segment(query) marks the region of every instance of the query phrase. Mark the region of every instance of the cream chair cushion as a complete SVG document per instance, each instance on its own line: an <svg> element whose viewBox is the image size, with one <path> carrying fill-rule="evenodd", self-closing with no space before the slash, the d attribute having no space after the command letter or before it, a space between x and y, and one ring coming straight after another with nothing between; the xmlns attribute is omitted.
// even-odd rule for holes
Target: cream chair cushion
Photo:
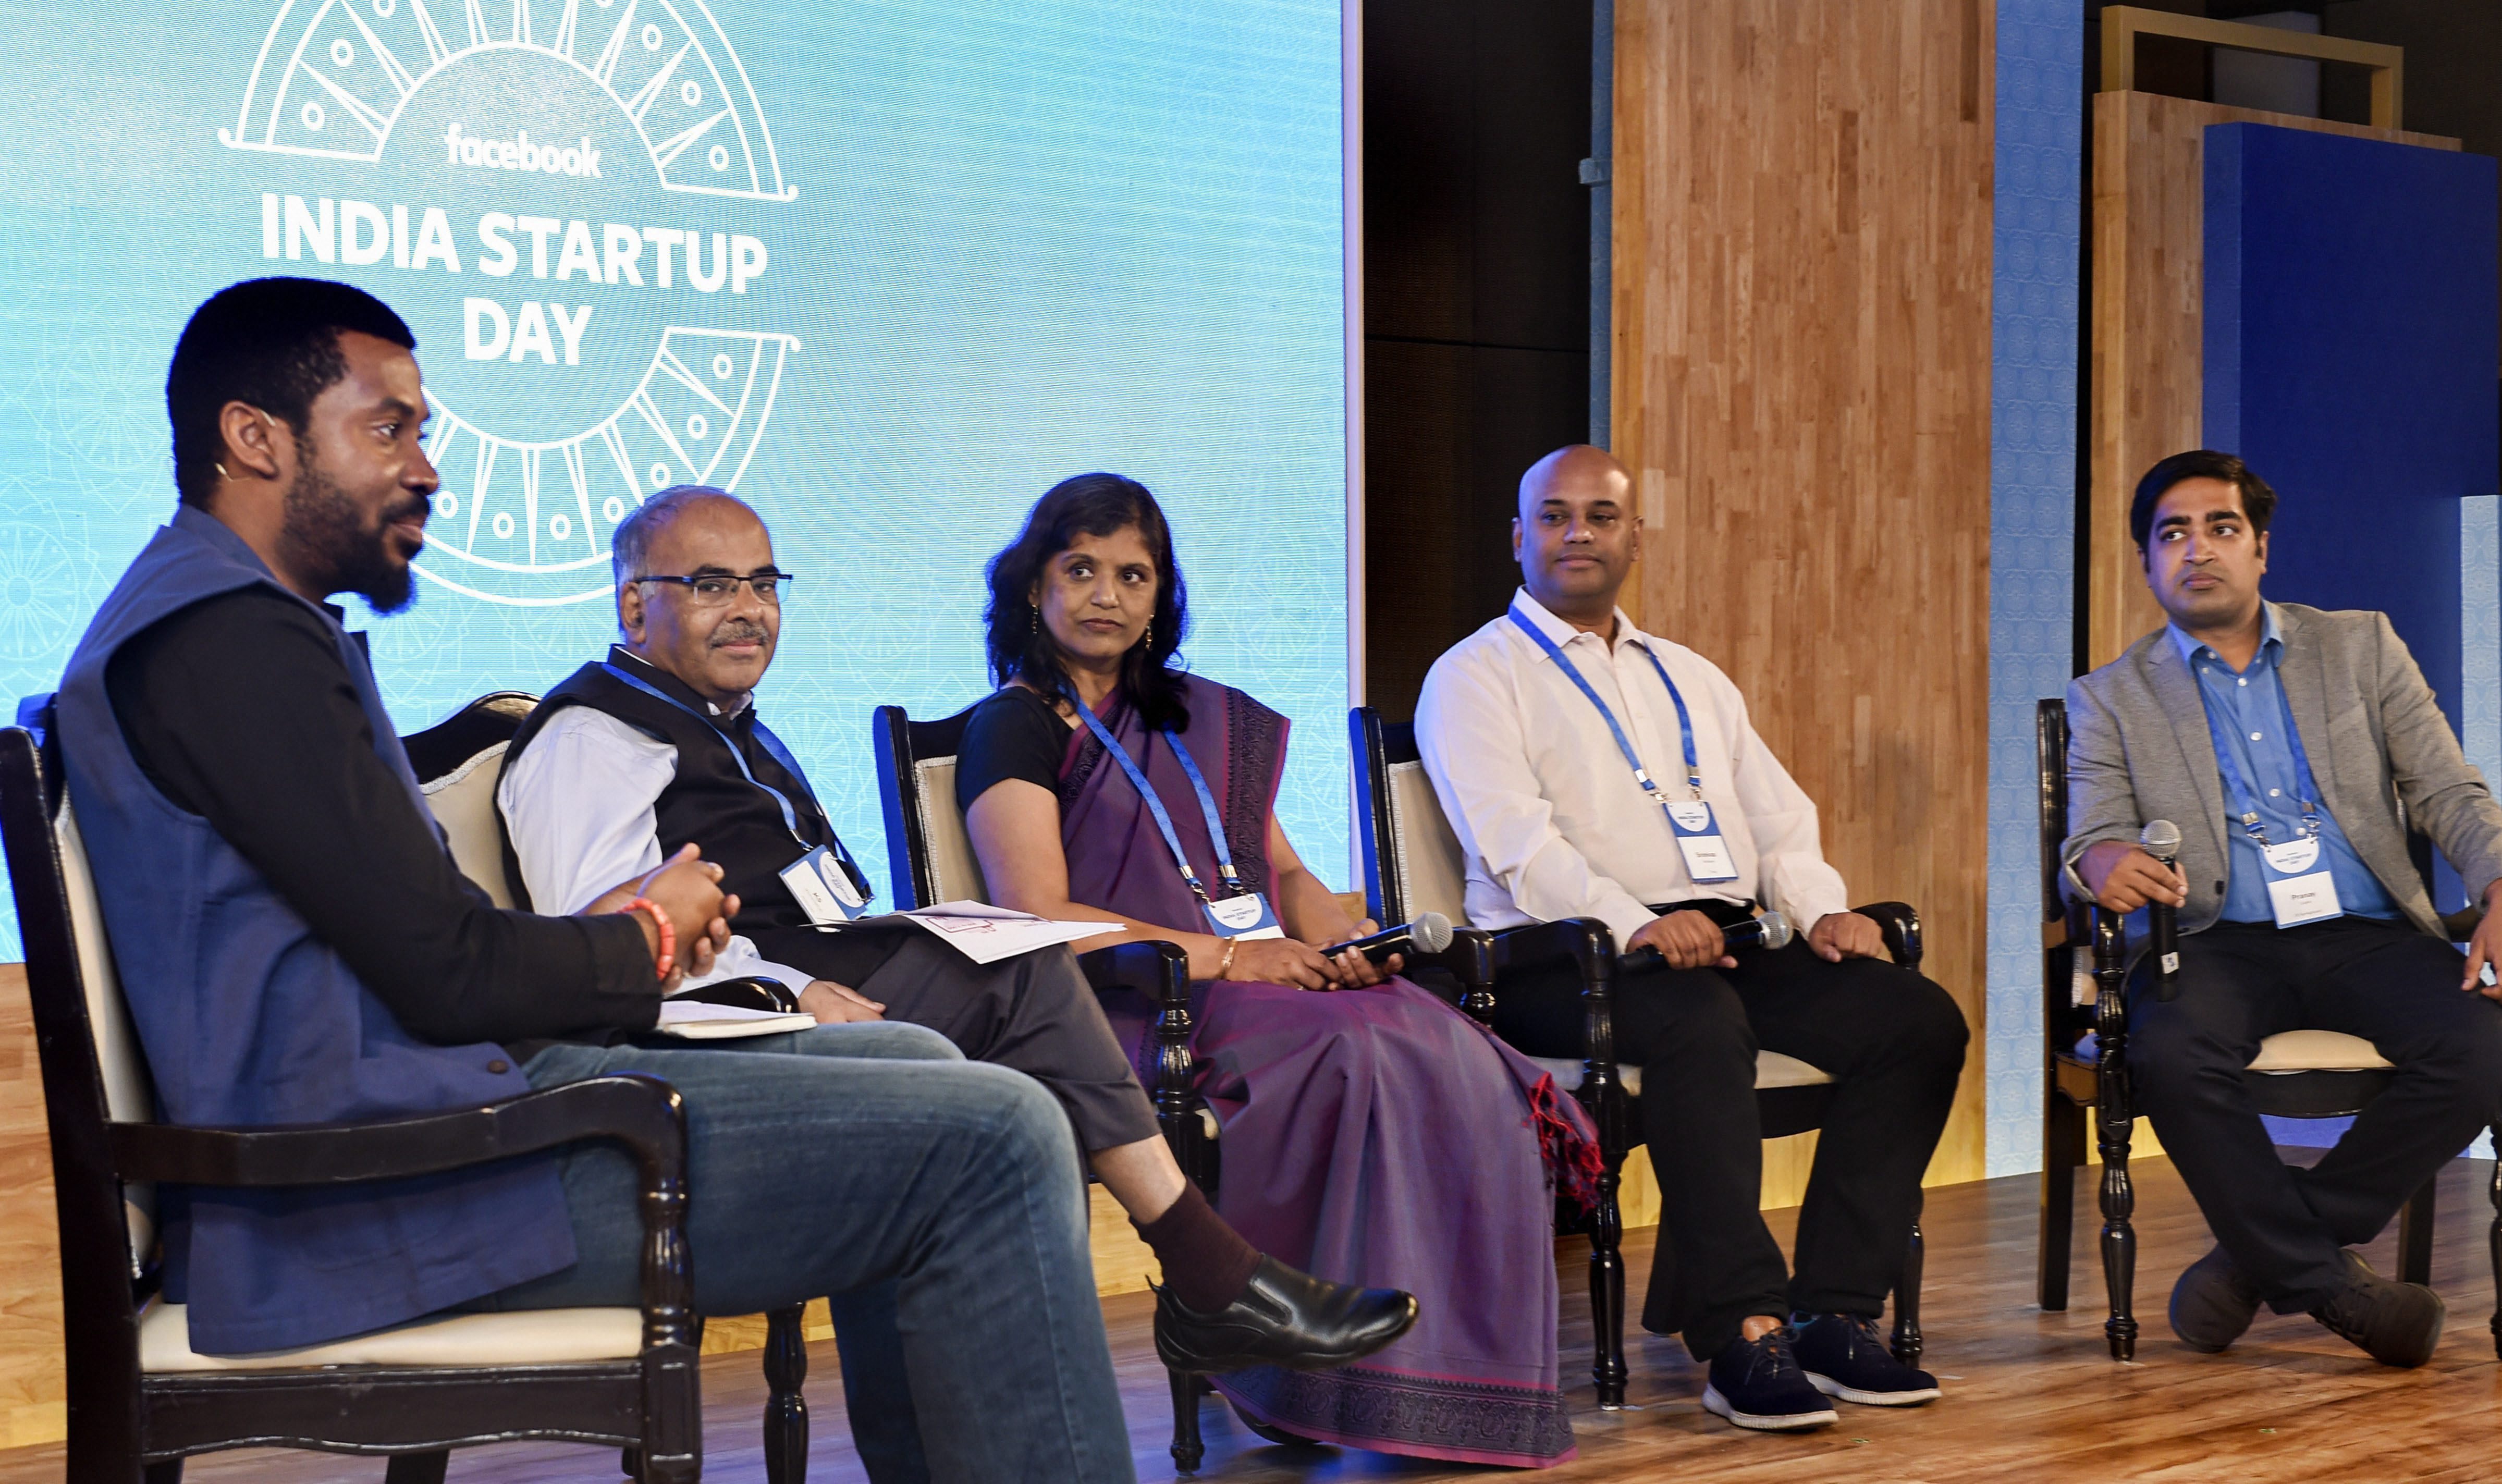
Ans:
<svg viewBox="0 0 2502 1484"><path fill-rule="evenodd" d="M2370 1041L2352 1035L2320 1029L2299 1029L2266 1037L2248 1069L2273 1075L2320 1070L2393 1070L2393 1063L2382 1057Z"/></svg>
<svg viewBox="0 0 2502 1484"><path fill-rule="evenodd" d="M501 831L494 795L508 743L498 742L475 755L451 773L423 785L428 805L446 834L456 864L500 907L510 909L516 905L508 889Z"/></svg>
<svg viewBox="0 0 2502 1484"><path fill-rule="evenodd" d="M1405 887L1407 914L1411 919L1425 912L1438 912L1455 924L1466 924L1466 857L1444 814L1422 762L1406 762L1388 765L1388 809L1400 878Z"/></svg>
<svg viewBox="0 0 2502 1484"><path fill-rule="evenodd" d="M919 759L914 765L918 810L931 872L934 901L973 900L989 902L988 892L956 795L957 759L950 757Z"/></svg>
<svg viewBox="0 0 2502 1484"><path fill-rule="evenodd" d="M110 1117L114 1122L150 1123L157 1121L152 1083L121 992L91 872L71 805L65 796L59 806L55 828L86 1007ZM134 1279L141 1274L155 1242L154 1197L152 1182L129 1182L122 1185Z"/></svg>
<svg viewBox="0 0 2502 1484"><path fill-rule="evenodd" d="M143 1310L140 1323L141 1367L147 1373L257 1370L340 1366L437 1367L564 1364L629 1359L640 1352L644 1318L638 1308L574 1308L460 1315L418 1322L314 1346L236 1356L204 1356L190 1349L186 1305L166 1303L157 1298Z"/></svg>
<svg viewBox="0 0 2502 1484"><path fill-rule="evenodd" d="M1829 1074L1803 1061L1775 1052L1759 1050L1755 1086L1759 1090L1824 1085L1835 1081ZM1555 1077L1557 1088L1567 1092L1577 1091L1583 1079L1583 1062L1574 1059L1535 1058L1536 1063ZM1640 1096L1642 1069L1638 1065L1619 1063L1618 1074L1625 1091L1632 1096Z"/></svg>

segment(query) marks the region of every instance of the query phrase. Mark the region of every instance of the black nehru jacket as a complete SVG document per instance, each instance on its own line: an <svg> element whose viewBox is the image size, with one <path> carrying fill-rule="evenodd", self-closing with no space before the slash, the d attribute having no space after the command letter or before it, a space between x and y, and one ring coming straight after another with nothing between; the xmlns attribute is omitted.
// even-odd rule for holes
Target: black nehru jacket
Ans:
<svg viewBox="0 0 2502 1484"><path fill-rule="evenodd" d="M857 984L892 954L896 933L864 927L828 932L818 930L778 874L814 847L834 844L833 828L805 778L784 767L756 737L757 708L751 703L733 716L712 716L710 704L683 682L621 647L612 647L606 662L587 664L550 691L514 737L503 761L508 769L559 711L578 704L604 713L675 749L675 775L654 802L656 831L664 860L690 841L726 871L721 887L741 900L731 930L750 939L768 960L846 984ZM500 809L509 885L517 903L529 900ZM617 678L610 664L680 702L671 705ZM788 822L780 805L762 784L781 793L794 806Z"/></svg>

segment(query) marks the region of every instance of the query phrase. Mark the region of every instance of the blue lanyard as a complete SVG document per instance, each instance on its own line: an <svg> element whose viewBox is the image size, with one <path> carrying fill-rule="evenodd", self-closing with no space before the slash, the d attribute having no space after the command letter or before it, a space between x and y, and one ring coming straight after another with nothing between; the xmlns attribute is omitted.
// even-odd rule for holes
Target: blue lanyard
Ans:
<svg viewBox="0 0 2502 1484"><path fill-rule="evenodd" d="M2201 682L2201 694L2218 765L2238 815L2238 820L2253 841L2264 850L2270 843L2260 820L2257 791L2242 774L2235 759L2236 740L2226 735ZM2317 789L2282 683L2281 664L2271 664L2270 677L2275 682L2284 732L2294 767L2297 798L2305 821L2305 835L2316 839L2321 831L2316 802L2309 795Z"/></svg>
<svg viewBox="0 0 2502 1484"><path fill-rule="evenodd" d="M1508 618L1543 651L1591 702L1606 723L1619 750L1631 767L1639 785L1665 809L1670 801L1647 772L1628 737L1608 706L1559 647L1515 607L1508 610ZM1687 705L1664 666L1645 644L1640 646L1670 694L1678 719L1689 786L1698 799L1702 796L1702 780L1696 742Z"/></svg>
<svg viewBox="0 0 2502 1484"><path fill-rule="evenodd" d="M746 780L772 797L780 809L787 828L802 849L813 849L797 829L795 809L789 796L757 777L733 738L709 718L653 685L612 663L601 661L601 667L622 683L696 718L720 734ZM758 741L793 777L805 781L805 774L785 745L759 719L752 725ZM864 877L819 804L817 811L825 822L832 851L864 896L872 894Z"/></svg>
<svg viewBox="0 0 2502 1484"><path fill-rule="evenodd" d="M1072 694L1066 698L1107 752L1123 769L1145 803L1164 837L1185 882L1203 904L1210 899L1188 859L1166 808L1141 769L1091 708ZM1222 819L1205 781L1178 735L1168 730L1159 733L1168 744L1196 793L1229 894L1239 895L1243 890L1234 866Z"/></svg>

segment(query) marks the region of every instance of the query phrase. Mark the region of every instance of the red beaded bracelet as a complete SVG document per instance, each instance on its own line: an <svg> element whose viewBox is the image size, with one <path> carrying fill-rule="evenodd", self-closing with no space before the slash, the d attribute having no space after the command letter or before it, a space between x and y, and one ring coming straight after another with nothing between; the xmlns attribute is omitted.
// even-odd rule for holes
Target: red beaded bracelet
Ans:
<svg viewBox="0 0 2502 1484"><path fill-rule="evenodd" d="M625 906L625 912L640 911L648 913L657 927L659 949L656 959L656 979L666 980L674 966L676 936L674 928L667 915L656 902L644 897L635 897Z"/></svg>

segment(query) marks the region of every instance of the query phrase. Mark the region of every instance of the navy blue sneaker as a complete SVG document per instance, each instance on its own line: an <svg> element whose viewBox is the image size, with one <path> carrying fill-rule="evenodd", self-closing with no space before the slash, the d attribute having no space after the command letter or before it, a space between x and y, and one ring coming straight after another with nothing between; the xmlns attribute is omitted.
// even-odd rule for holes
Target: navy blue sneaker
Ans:
<svg viewBox="0 0 2502 1484"><path fill-rule="evenodd" d="M1789 1327L1779 1327L1758 1340L1735 1339L1712 1359L1703 1399L1705 1408L1741 1428L1769 1431L1802 1430L1833 1425L1839 1417L1803 1371L1791 1349L1796 1335Z"/></svg>
<svg viewBox="0 0 2502 1484"><path fill-rule="evenodd" d="M1808 1382L1819 1393L1856 1403L1880 1406L1917 1405L1938 1399L1942 1394L1932 1374L1896 1361L1880 1338L1874 1319L1861 1315L1828 1314L1793 1315L1794 1353Z"/></svg>

